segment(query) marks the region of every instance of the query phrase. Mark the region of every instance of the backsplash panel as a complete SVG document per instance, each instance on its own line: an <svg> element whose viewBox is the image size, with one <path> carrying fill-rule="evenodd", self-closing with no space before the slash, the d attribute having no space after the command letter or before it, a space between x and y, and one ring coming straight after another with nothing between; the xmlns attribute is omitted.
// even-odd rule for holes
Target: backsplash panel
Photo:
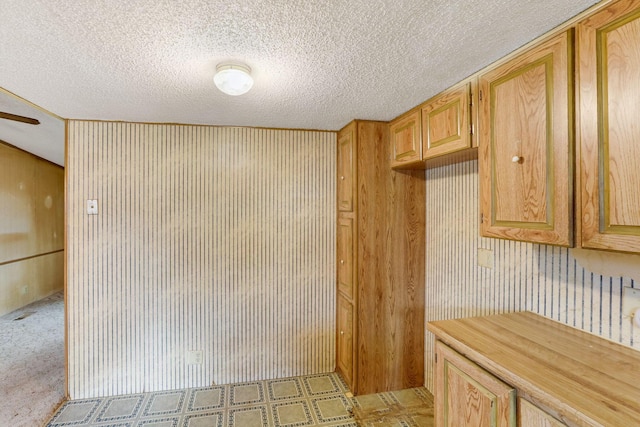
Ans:
<svg viewBox="0 0 640 427"><path fill-rule="evenodd" d="M335 363L335 180L336 134L331 132L77 121L69 121L67 176L68 369L70 398L75 399L284 377L333 371ZM86 215L86 199L98 199L99 215ZM191 351L202 352L203 364L187 364Z"/></svg>
<svg viewBox="0 0 640 427"><path fill-rule="evenodd" d="M427 322L454 318L487 315L505 312L529 310L620 343L640 349L640 331L633 329L630 319L622 317L622 286L639 287L634 281L640 277L640 256L610 254L606 255L622 262L619 275L598 274L581 265L588 257L580 250L479 237L478 164L476 160L452 165L426 170L427 200L426 296L425 317ZM425 385L433 391L433 364L434 336L426 331ZM490 249L494 258L493 269L478 266L478 248Z"/></svg>

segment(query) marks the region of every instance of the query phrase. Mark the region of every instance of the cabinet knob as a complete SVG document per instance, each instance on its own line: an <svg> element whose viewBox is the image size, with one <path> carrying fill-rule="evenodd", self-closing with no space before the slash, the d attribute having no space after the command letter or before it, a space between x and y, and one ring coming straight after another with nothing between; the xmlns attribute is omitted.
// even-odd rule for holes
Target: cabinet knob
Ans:
<svg viewBox="0 0 640 427"><path fill-rule="evenodd" d="M344 335L344 331L340 331L340 335Z"/></svg>
<svg viewBox="0 0 640 427"><path fill-rule="evenodd" d="M340 264L344 264L344 260L340 260Z"/></svg>
<svg viewBox="0 0 640 427"><path fill-rule="evenodd" d="M346 178L344 176L340 176L340 179L343 180Z"/></svg>
<svg viewBox="0 0 640 427"><path fill-rule="evenodd" d="M518 163L522 161L522 157L520 156L513 156L512 158L512 162L514 163Z"/></svg>

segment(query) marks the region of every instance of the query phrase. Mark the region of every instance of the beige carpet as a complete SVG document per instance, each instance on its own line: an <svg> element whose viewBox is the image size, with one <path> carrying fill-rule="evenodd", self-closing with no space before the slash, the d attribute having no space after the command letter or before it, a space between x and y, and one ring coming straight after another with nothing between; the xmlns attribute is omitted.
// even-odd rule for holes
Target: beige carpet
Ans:
<svg viewBox="0 0 640 427"><path fill-rule="evenodd" d="M64 370L64 307L62 291L39 301L0 317L0 425L16 427L29 427L40 426L49 419L65 397Z"/></svg>

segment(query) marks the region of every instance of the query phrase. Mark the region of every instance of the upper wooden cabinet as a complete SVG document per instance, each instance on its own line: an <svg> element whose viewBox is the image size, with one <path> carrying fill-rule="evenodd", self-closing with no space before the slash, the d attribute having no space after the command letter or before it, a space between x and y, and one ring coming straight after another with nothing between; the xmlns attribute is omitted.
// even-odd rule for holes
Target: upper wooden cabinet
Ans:
<svg viewBox="0 0 640 427"><path fill-rule="evenodd" d="M472 147L472 122L471 118L472 104L472 85L468 81L450 89L426 103L421 109L422 125L423 158L427 159L451 153Z"/></svg>
<svg viewBox="0 0 640 427"><path fill-rule="evenodd" d="M479 122L481 139L479 143L479 164L481 207L481 235L486 236L565 246L572 246L573 226L573 130L572 31L567 31L546 41L479 77Z"/></svg>
<svg viewBox="0 0 640 427"><path fill-rule="evenodd" d="M476 150L467 150L477 146L472 135L473 124L475 120L477 110L472 101L475 90L475 84L466 80L432 98L420 106L394 120L390 124L390 133L392 152L392 168L399 169L422 169L458 161L469 160L476 157ZM465 152L469 152L466 156L450 157L450 153Z"/></svg>
<svg viewBox="0 0 640 427"><path fill-rule="evenodd" d="M638 164L640 157L640 1L622 0L614 3L588 18L578 25L580 102L579 106L580 152L580 168L582 220L581 229L582 247L633 252L640 252L640 171Z"/></svg>
<svg viewBox="0 0 640 427"><path fill-rule="evenodd" d="M356 176L355 139L355 122L354 122L341 131L338 136L338 149L337 162L338 182L337 186L338 204L338 211L352 212L354 208L356 185L355 180Z"/></svg>
<svg viewBox="0 0 640 427"><path fill-rule="evenodd" d="M402 167L422 161L422 149L420 121L420 110L416 110L395 120L390 123L390 135L393 159L392 160L392 167Z"/></svg>

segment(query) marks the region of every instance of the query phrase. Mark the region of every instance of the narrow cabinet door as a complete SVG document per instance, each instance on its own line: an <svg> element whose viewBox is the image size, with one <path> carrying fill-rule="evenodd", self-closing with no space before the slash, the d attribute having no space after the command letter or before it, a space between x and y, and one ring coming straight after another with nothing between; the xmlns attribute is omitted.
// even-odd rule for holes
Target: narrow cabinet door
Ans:
<svg viewBox="0 0 640 427"><path fill-rule="evenodd" d="M420 110L417 110L395 120L390 123L390 136L392 147L392 167L401 167L410 165L422 161L421 123L420 116Z"/></svg>
<svg viewBox="0 0 640 427"><path fill-rule="evenodd" d="M640 9L640 1L622 0L614 3L582 22L578 28L579 55L580 127L581 150L580 169L582 216L582 247L635 252L640 252Z"/></svg>
<svg viewBox="0 0 640 427"><path fill-rule="evenodd" d="M352 124L344 128L338 135L337 169L338 175L337 184L338 206L339 211L351 212L354 208L356 184L356 161L355 157L356 153L356 134L356 125L354 121Z"/></svg>
<svg viewBox="0 0 640 427"><path fill-rule="evenodd" d="M338 327L337 354L337 365L339 370L342 374L347 384L351 390L355 390L353 382L354 376L354 354L353 339L354 333L353 329L354 321L353 305L342 296L338 296L337 329Z"/></svg>
<svg viewBox="0 0 640 427"><path fill-rule="evenodd" d="M572 246L573 214L573 133L572 32L570 31L543 42L530 50L480 77L479 84L481 139L479 143L479 167L481 190L481 234L486 236L565 246Z"/></svg>
<svg viewBox="0 0 640 427"><path fill-rule="evenodd" d="M423 157L427 159L451 153L472 147L471 128L471 84L466 82L450 89L435 98L422 107L422 127Z"/></svg>
<svg viewBox="0 0 640 427"><path fill-rule="evenodd" d="M354 259L353 254L354 244L354 234L353 219L338 217L338 242L337 246L338 250L338 291L352 301L354 297Z"/></svg>
<svg viewBox="0 0 640 427"><path fill-rule="evenodd" d="M436 340L436 383L434 395L435 399L435 421L436 427L516 427L516 393L515 389L506 384L450 348Z"/></svg>

